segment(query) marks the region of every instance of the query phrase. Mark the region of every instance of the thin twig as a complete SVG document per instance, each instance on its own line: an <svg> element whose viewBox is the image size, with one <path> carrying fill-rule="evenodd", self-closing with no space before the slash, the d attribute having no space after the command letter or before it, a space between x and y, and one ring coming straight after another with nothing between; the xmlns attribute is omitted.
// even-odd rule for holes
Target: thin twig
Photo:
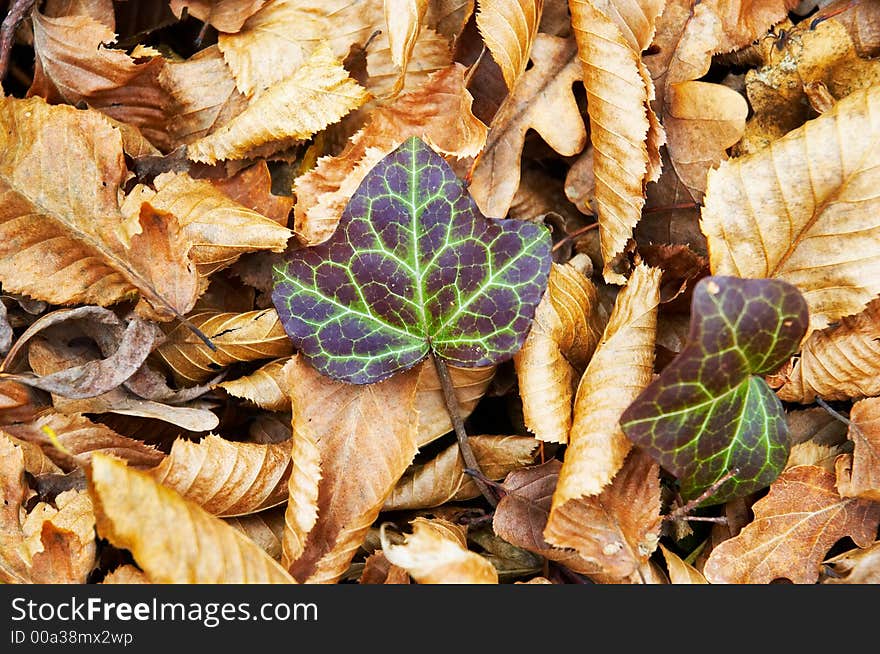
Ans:
<svg viewBox="0 0 880 654"><path fill-rule="evenodd" d="M0 83L5 79L9 64L10 53L12 48L16 30L20 24L31 10L37 0L12 0L7 14L0 25Z"/></svg>
<svg viewBox="0 0 880 654"><path fill-rule="evenodd" d="M571 233L567 234L551 247L551 251L553 252L559 249L563 245L569 241L575 239L592 230L598 228L599 223L597 222L578 229Z"/></svg>
<svg viewBox="0 0 880 654"><path fill-rule="evenodd" d="M485 477L471 448L458 405L453 382L448 368L443 360L438 356L433 357L440 382L445 402L458 442L460 454L464 462L465 471L470 469L472 478L482 494L492 507L497 506L498 499L488 484L484 481Z"/></svg>
<svg viewBox="0 0 880 654"><path fill-rule="evenodd" d="M698 507L700 503L713 494L727 481L739 472L739 468L734 468L717 480L705 490L697 497L667 514L663 516L663 520L675 520L684 518L693 519L686 515L691 511Z"/></svg>
<svg viewBox="0 0 880 654"><path fill-rule="evenodd" d="M820 396L815 396L814 401L821 407L832 416L849 427L852 426L851 420L834 409L825 401Z"/></svg>

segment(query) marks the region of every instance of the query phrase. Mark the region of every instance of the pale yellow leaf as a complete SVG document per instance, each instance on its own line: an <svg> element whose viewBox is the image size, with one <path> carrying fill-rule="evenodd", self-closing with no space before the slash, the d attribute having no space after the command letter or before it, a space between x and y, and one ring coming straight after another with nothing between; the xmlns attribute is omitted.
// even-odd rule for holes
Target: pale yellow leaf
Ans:
<svg viewBox="0 0 880 654"><path fill-rule="evenodd" d="M413 91L426 82L431 74L452 64L453 60L453 52L446 37L427 27L423 27L419 32L408 60L406 76L402 76L399 68L392 60L392 49L384 33L377 36L370 44L366 54L367 79L364 86L382 105L397 93ZM361 111L366 111L373 108L368 105Z"/></svg>
<svg viewBox="0 0 880 654"><path fill-rule="evenodd" d="M660 543L659 547L663 554L668 569L670 583L675 584L709 584L704 576L693 566L685 562L676 554Z"/></svg>
<svg viewBox="0 0 880 654"><path fill-rule="evenodd" d="M500 67L505 81L509 89L514 89L519 78L525 71L540 22L545 0L480 0L476 20L476 24L492 57Z"/></svg>
<svg viewBox="0 0 880 654"><path fill-rule="evenodd" d="M96 563L95 518L91 499L85 491L68 490L59 494L52 505L41 502L29 512L22 525L22 532L31 561L29 573L32 584L84 584Z"/></svg>
<svg viewBox="0 0 880 654"><path fill-rule="evenodd" d="M399 82L395 86L394 92L402 88L411 56L417 39L421 29L428 4L428 0L384 0L384 14L392 62L400 71Z"/></svg>

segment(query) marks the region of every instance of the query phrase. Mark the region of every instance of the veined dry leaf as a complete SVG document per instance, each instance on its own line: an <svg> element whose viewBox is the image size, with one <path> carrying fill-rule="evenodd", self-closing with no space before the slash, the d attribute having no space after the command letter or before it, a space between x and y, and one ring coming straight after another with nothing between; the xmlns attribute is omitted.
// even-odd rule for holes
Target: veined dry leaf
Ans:
<svg viewBox="0 0 880 654"><path fill-rule="evenodd" d="M411 136L419 136L444 155L462 158L476 155L485 144L487 127L471 113L472 97L465 87L465 67L456 63L431 75L426 83L414 91L400 95L394 101L373 110L369 123L352 137L343 151L337 156L320 158L312 170L295 178L294 189L297 199L294 209L294 232L305 245L314 245L327 239L333 232L349 199L364 177L375 164Z"/></svg>
<svg viewBox="0 0 880 654"><path fill-rule="evenodd" d="M293 583L293 579L267 554L244 535L193 503L184 499L176 492L159 484L147 473L133 470L109 456L99 454L93 457L89 481L89 489L95 504L98 534L117 547L129 550L137 564L153 583Z"/></svg>
<svg viewBox="0 0 880 654"><path fill-rule="evenodd" d="M47 0L43 5L42 12L45 16L58 17L72 15L88 15L112 29L115 27L115 18L113 8L113 0Z"/></svg>
<svg viewBox="0 0 880 654"><path fill-rule="evenodd" d="M272 179L266 160L262 160L228 178L210 180L213 185L221 190L234 201L270 219L283 227L287 227L288 217L294 205L294 197L287 195L276 195L272 193Z"/></svg>
<svg viewBox="0 0 880 654"><path fill-rule="evenodd" d="M387 36L389 45L392 63L399 69L399 78L391 91L392 95L399 91L404 85L407 70L417 38L422 28L425 14L429 3L428 0L384 0L384 17L388 32Z"/></svg>
<svg viewBox="0 0 880 654"><path fill-rule="evenodd" d="M531 328L521 349L513 358L522 399L525 424L538 440L566 444L572 423L572 402L580 379L599 341L603 327L596 287L582 272L570 264L552 264L547 290L536 311Z"/></svg>
<svg viewBox="0 0 880 654"><path fill-rule="evenodd" d="M848 437L854 444L853 454L840 456L836 461L837 487L841 497L853 497L880 502L880 398L867 398L853 404L849 414L850 423Z"/></svg>
<svg viewBox="0 0 880 654"><path fill-rule="evenodd" d="M50 106L38 98L23 100L7 97L0 102L0 207L0 281L7 292L18 292L56 304L97 304L105 307L140 292L156 311L167 316L168 309L185 314L195 301L195 272L182 247L173 262L151 260L127 244L119 229L122 218L117 197L127 176L120 133L99 113L66 106ZM164 230L152 220L141 238L171 239L166 245L176 244L171 224Z"/></svg>
<svg viewBox="0 0 880 654"><path fill-rule="evenodd" d="M394 64L392 49L384 32L378 35L369 45L366 55L367 78L364 84L368 92L382 103L386 102L397 93L415 90L425 83L431 74L452 64L453 60L453 52L446 37L427 27L423 27L419 32L408 61L407 76L401 76L400 68Z"/></svg>
<svg viewBox="0 0 880 654"><path fill-rule="evenodd" d="M28 489L25 478L24 451L9 438L0 433L0 496L2 500L0 507L0 580L4 583L28 583L28 569L31 563L21 530L23 506L28 497Z"/></svg>
<svg viewBox="0 0 880 654"><path fill-rule="evenodd" d="M667 565L670 583L675 584L709 584L703 575L693 566L685 562L677 555L661 544L659 546L662 552Z"/></svg>
<svg viewBox="0 0 880 654"><path fill-rule="evenodd" d="M187 157L196 162L214 163L219 160L244 158L256 148L273 143L283 144L308 138L364 103L368 96L367 92L349 77L340 60L335 57L328 46L320 46L293 74L257 95L244 110L218 129L187 146Z"/></svg>
<svg viewBox="0 0 880 654"><path fill-rule="evenodd" d="M54 499L54 506L41 502L28 514L22 525L22 531L31 561L29 575L33 584L60 584L65 583L84 584L95 565L96 548L95 535L95 519L91 499L85 491L68 490L61 493Z"/></svg>
<svg viewBox="0 0 880 654"><path fill-rule="evenodd" d="M149 584L150 582L145 574L135 566L130 564L126 564L116 568L107 574L100 583L105 584Z"/></svg>
<svg viewBox="0 0 880 654"><path fill-rule="evenodd" d="M514 89L519 78L525 71L537 33L543 10L544 0L517 0L513 2L506 0L480 0L476 20L476 24L493 58L498 64L509 89Z"/></svg>
<svg viewBox="0 0 880 654"><path fill-rule="evenodd" d="M651 457L639 449L633 449L611 482L601 493L567 501L563 504L556 504L557 490L544 533L546 541L558 547L572 548L585 559L596 563L604 580L622 580L641 577L647 581L643 568L659 542L661 521L660 510L661 505L659 467ZM564 463L559 477L561 483L565 469Z"/></svg>
<svg viewBox="0 0 880 654"><path fill-rule="evenodd" d="M772 387L778 387L777 394L781 400L809 404L818 396L826 400L858 399L880 395L880 300L873 300L862 313L843 317L837 325L813 332L802 345L800 353L776 373L767 379Z"/></svg>
<svg viewBox="0 0 880 654"><path fill-rule="evenodd" d="M294 469L291 473L287 521L290 533L285 535L285 560L289 561L291 574L299 580L315 583L334 583L344 574L368 530L377 517L386 499L416 454L418 426L415 411L415 397L420 368L412 369L379 383L360 386L342 383L320 375L297 355L287 364L292 407ZM317 522L303 533L311 520L307 508L317 483ZM303 457L310 465L301 468L298 453L300 445L313 454ZM292 525L291 506L303 512ZM320 461L320 481L315 479L318 466L315 457ZM309 499L304 502L296 501L300 494Z"/></svg>
<svg viewBox="0 0 880 654"><path fill-rule="evenodd" d="M180 19L185 9L189 15L211 25L221 32L234 33L241 29L246 20L266 4L268 0L170 0L170 7L175 16Z"/></svg>
<svg viewBox="0 0 880 654"><path fill-rule="evenodd" d="M418 446L421 447L450 432L453 428L445 402L439 378L432 360L428 359L417 366L420 370L416 392L415 407L418 413ZM497 370L497 365L479 368L464 368L448 366L458 402L459 413L463 420L469 416L487 391Z"/></svg>
<svg viewBox="0 0 880 654"><path fill-rule="evenodd" d="M519 81L493 117L486 143L479 156L473 171L469 191L485 216L506 217L520 184L520 162L527 130L534 129L556 151L564 156L572 156L581 151L586 143L586 129L572 89L574 83L582 79L582 70L577 58L577 48L573 40L538 33L531 50L532 68L522 74Z"/></svg>
<svg viewBox="0 0 880 654"><path fill-rule="evenodd" d="M86 15L79 15L51 18L34 11L32 15L34 38L35 64L34 81L27 95L37 95L53 103L64 102L73 105L82 102L122 122L135 125L153 145L166 149L171 145L166 135L166 112L171 103L171 97L159 82L159 76L166 62L160 55L143 62L132 57L123 51L105 47L115 42L116 36L111 28Z"/></svg>
<svg viewBox="0 0 880 654"><path fill-rule="evenodd" d="M554 526L554 512L569 501L599 493L612 479L623 463L632 445L618 425L621 414L652 379L654 350L661 269L639 265L634 270L627 284L619 293L600 342L579 382L574 402L573 421L548 526L552 530Z"/></svg>
<svg viewBox="0 0 880 654"><path fill-rule="evenodd" d="M708 240L712 274L760 278L781 278L797 286L808 303L812 329L819 329L842 317L859 312L880 293L880 257L875 246L880 230L874 219L880 203L875 191L880 171L880 149L872 146L880 136L880 125L874 108L880 104L880 85L864 91L856 91L836 104L835 108L797 129L757 153L729 160L710 172L700 226Z"/></svg>
<svg viewBox="0 0 880 654"><path fill-rule="evenodd" d="M866 548L858 548L843 553L824 561L823 565L833 571L834 574L825 576L820 583L829 584L875 584L880 583L880 541L876 541Z"/></svg>
<svg viewBox="0 0 880 654"><path fill-rule="evenodd" d="M176 379L185 384L202 382L216 374L218 370L236 362L272 359L287 356L292 353L292 346L274 309L264 309L240 314L212 312L199 313L189 316L189 320L211 339L217 349L213 351L185 325L179 325L168 333L166 339L155 352L167 365Z"/></svg>
<svg viewBox="0 0 880 654"><path fill-rule="evenodd" d="M286 507L279 507L248 515L229 517L224 519L226 523L239 530L259 546L276 561L280 560L282 553L282 538L285 525L284 518Z"/></svg>
<svg viewBox="0 0 880 654"><path fill-rule="evenodd" d="M280 358L266 364L250 374L236 379L222 382L216 385L231 395L248 400L260 407L272 411L290 411L291 404L290 397L287 391L283 369L289 358Z"/></svg>
<svg viewBox="0 0 880 654"><path fill-rule="evenodd" d="M21 449L23 460L24 470L35 477L46 474L55 474L62 473L61 468L56 465L43 451L40 446L32 442L19 438L15 435L14 426L0 429L0 435L10 440L13 444Z"/></svg>
<svg viewBox="0 0 880 654"><path fill-rule="evenodd" d="M430 0L425 19L425 23L453 41L457 39L472 15L475 8L475 0Z"/></svg>
<svg viewBox="0 0 880 654"><path fill-rule="evenodd" d="M382 551L377 551L367 557L364 563L364 568L358 581L361 584L410 584L410 577L406 570L399 566L395 565L390 562Z"/></svg>
<svg viewBox="0 0 880 654"><path fill-rule="evenodd" d="M721 543L713 549L702 571L710 583L767 584L778 578L786 578L796 584L812 584L817 581L824 556L836 541L849 536L858 547L866 547L873 542L880 522L880 504L862 499L840 497L834 487L835 479L833 474L814 466L798 466L785 470L771 485L768 494L751 506L755 518L735 537Z"/></svg>
<svg viewBox="0 0 880 654"><path fill-rule="evenodd" d="M791 447L788 459L785 464L785 468L790 468L799 465L811 465L822 468L830 472L835 472L835 462L841 454L841 448L838 446L819 444L813 441L807 441L796 444ZM838 476L838 484L840 484L840 476Z"/></svg>
<svg viewBox="0 0 880 654"><path fill-rule="evenodd" d="M498 584L498 576L494 566L485 558L467 548L464 528L442 519L429 520L418 516L411 523L413 532L407 535L403 544L392 544L388 536L382 531L382 550L389 562L406 570L418 584Z"/></svg>
<svg viewBox="0 0 880 654"><path fill-rule="evenodd" d="M243 442L228 441L214 434L210 434L198 443L183 439L176 439L169 455L153 469L147 471L156 481L176 491L184 498L196 504L209 513L223 517L251 514L282 504L287 498L287 482L290 472L290 442L284 442L265 445Z"/></svg>
<svg viewBox="0 0 880 654"><path fill-rule="evenodd" d="M413 466L402 476L382 507L382 511L428 508L442 505L448 502L468 500L479 496L480 492L470 475L466 475L456 442L428 462ZM537 443L534 438L518 436L496 436L482 435L469 437L469 441L484 476L493 480L500 480L514 470L534 462Z"/></svg>

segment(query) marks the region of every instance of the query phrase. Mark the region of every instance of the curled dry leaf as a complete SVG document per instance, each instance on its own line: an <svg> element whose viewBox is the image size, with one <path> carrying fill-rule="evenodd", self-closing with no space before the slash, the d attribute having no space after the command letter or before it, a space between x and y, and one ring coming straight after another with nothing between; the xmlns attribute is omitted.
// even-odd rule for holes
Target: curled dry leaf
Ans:
<svg viewBox="0 0 880 654"><path fill-rule="evenodd" d="M661 270L641 265L635 268L627 284L619 293L600 342L579 382L574 402L573 420L563 466L553 501L554 510L571 500L599 493L617 473L632 445L619 426L620 415L652 380L654 349ZM551 511L550 526L555 521ZM609 393L608 388L615 388L615 393Z"/></svg>
<svg viewBox="0 0 880 654"><path fill-rule="evenodd" d="M519 82L493 117L486 142L473 169L469 191L484 215L501 218L507 215L520 184L520 163L527 130L534 129L557 152L565 156L573 156L582 150L586 142L586 129L571 86L582 78L581 67L577 60L577 49L573 40L538 33L531 51L532 68L523 73Z"/></svg>
<svg viewBox="0 0 880 654"><path fill-rule="evenodd" d="M392 62L399 70L398 80L394 85L391 91L392 95L399 91L403 86L410 61L416 41L423 26L423 22L428 6L428 0L384 0L384 16L388 31L387 38L389 43L390 57Z"/></svg>
<svg viewBox="0 0 880 654"><path fill-rule="evenodd" d="M393 544L384 529L381 536L382 550L388 561L406 570L418 584L498 584L498 575L492 564L477 553L468 550L464 528L442 519L429 520L418 516L411 523L413 531L406 536L403 544Z"/></svg>
<svg viewBox="0 0 880 654"><path fill-rule="evenodd" d="M108 585L131 584L149 584L150 582L146 575L134 565L130 564L126 564L118 567L107 574L100 583Z"/></svg>
<svg viewBox="0 0 880 654"><path fill-rule="evenodd" d="M880 504L866 500L842 497L836 492L834 474L814 466L797 466L786 470L771 484L768 494L753 505L754 520L743 528L739 535L723 542L713 549L702 570L709 583L766 584L783 577L796 584L812 584L817 581L824 556L837 541L848 536L858 547L866 547L873 542L880 522Z"/></svg>
<svg viewBox="0 0 880 654"><path fill-rule="evenodd" d="M514 89L519 78L525 71L542 16L544 0L518 0L514 2L499 0L480 0L478 12L476 16L476 24L490 53L500 68L505 81L509 89Z"/></svg>
<svg viewBox="0 0 880 654"><path fill-rule="evenodd" d="M38 409L34 392L26 386L13 381L0 380L0 425L4 425L30 421L36 414Z"/></svg>
<svg viewBox="0 0 880 654"><path fill-rule="evenodd" d="M8 315L6 306L0 299L0 356L5 356L11 346L14 339L14 332L8 320Z"/></svg>
<svg viewBox="0 0 880 654"><path fill-rule="evenodd" d="M282 540L285 523L284 518L286 507L279 507L248 515L229 517L224 519L227 524L239 530L259 546L276 561L280 560L282 553Z"/></svg>
<svg viewBox="0 0 880 654"><path fill-rule="evenodd" d="M850 550L824 561L824 566L833 572L820 581L825 584L875 584L880 583L880 541L876 541L866 548Z"/></svg>
<svg viewBox="0 0 880 654"><path fill-rule="evenodd" d="M376 551L366 558L364 564L364 568L358 581L361 584L410 584L410 577L406 570L399 566L392 564L386 557L382 551Z"/></svg>
<svg viewBox="0 0 880 654"><path fill-rule="evenodd" d="M419 32L409 59L406 76L401 76L400 68L393 63L391 47L383 31L370 43L366 52L367 77L364 83L367 90L380 104L386 102L397 93L415 90L424 84L432 73L449 66L453 61L453 53L447 38L427 27L423 27ZM360 119L353 117L352 124L356 124Z"/></svg>
<svg viewBox="0 0 880 654"><path fill-rule="evenodd" d="M235 362L251 361L289 356L292 352L292 346L274 309L265 309L240 314L209 312L195 314L189 317L190 321L209 337L216 347L213 351L185 325L179 325L168 333L165 341L156 349L156 353L169 368L176 379L183 384L191 384L205 381L216 374L219 370Z"/></svg>
<svg viewBox="0 0 880 654"><path fill-rule="evenodd" d="M842 497L855 497L880 502L880 398L867 398L853 404L849 417L850 421L848 437L854 444L853 454L840 456L836 462L837 488Z"/></svg>
<svg viewBox="0 0 880 654"><path fill-rule="evenodd" d="M137 563L152 583L293 583L291 577L267 554L243 534L195 504L184 499L176 492L159 484L149 474L128 468L124 464L106 455L98 454L93 458L88 487L95 503L98 534L119 548L129 550Z"/></svg>
<svg viewBox="0 0 880 654"><path fill-rule="evenodd" d="M466 475L456 442L426 463L413 466L403 475L383 505L382 511L428 508L442 505L448 502L468 500L479 496L480 492L470 475ZM493 480L503 479L511 471L534 462L537 442L533 438L518 436L482 436L469 436L469 441L484 476Z"/></svg>
<svg viewBox="0 0 880 654"><path fill-rule="evenodd" d="M231 395L248 400L260 407L272 411L289 411L291 406L290 398L284 379L283 369L289 358L280 358L266 364L250 374L236 379L222 382L216 385Z"/></svg>
<svg viewBox="0 0 880 654"><path fill-rule="evenodd" d="M880 85L864 91L857 91L837 103L836 107L754 154L729 160L710 172L700 226L708 240L712 274L784 279L798 287L808 304L812 329L819 329L844 316L860 312L880 291L880 257L875 246L880 230L875 220L880 200L873 191L880 175L880 151L872 145L880 136L880 125L875 115L880 98Z"/></svg>
<svg viewBox="0 0 880 654"><path fill-rule="evenodd" d="M676 554L661 544L659 546L666 562L670 583L675 584L709 584L703 575L692 565L685 562Z"/></svg>
<svg viewBox="0 0 880 654"><path fill-rule="evenodd" d="M235 33L241 29L246 20L266 4L268 0L170 0L170 7L175 16L180 19L184 16L182 11L186 10L187 14L213 26L220 32Z"/></svg>
<svg viewBox="0 0 880 654"><path fill-rule="evenodd" d="M415 398L420 368L415 368L378 383L360 386L335 381L320 375L297 354L288 364L288 380L292 404L293 444L293 468L290 478L285 557L292 575L301 581L316 583L334 583L345 573L355 553L395 485L412 461L417 451L418 426L415 411ZM317 520L308 505L316 500ZM301 447L306 454L298 455Z"/></svg>
<svg viewBox="0 0 880 654"><path fill-rule="evenodd" d="M572 402L578 383L599 341L603 326L596 287L589 279L571 264L553 264L546 291L536 311L532 325L521 350L513 356L523 407L524 420L527 427L539 440L566 444L572 424Z"/></svg>
<svg viewBox="0 0 880 654"><path fill-rule="evenodd" d="M23 460L24 470L31 475L35 477L42 475L54 475L62 472L60 468L45 454L40 446L32 442L18 438L15 434L15 426L11 426L0 430L2 437L9 439L13 444L21 449Z"/></svg>

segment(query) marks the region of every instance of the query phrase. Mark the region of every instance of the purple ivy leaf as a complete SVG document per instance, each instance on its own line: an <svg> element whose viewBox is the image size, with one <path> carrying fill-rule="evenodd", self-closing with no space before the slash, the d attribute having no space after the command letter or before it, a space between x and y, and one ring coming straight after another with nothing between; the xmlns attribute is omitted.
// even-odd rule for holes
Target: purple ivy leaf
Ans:
<svg viewBox="0 0 880 654"><path fill-rule="evenodd" d="M352 383L374 383L414 365L431 353L457 366L474 367L496 364L512 356L522 345L547 282L551 263L549 230L541 225L514 220L484 218L448 163L420 139L413 137L384 158L369 172L351 198L332 237L320 245L290 252L282 266L276 267L272 298L287 332L296 347L321 374Z"/></svg>

